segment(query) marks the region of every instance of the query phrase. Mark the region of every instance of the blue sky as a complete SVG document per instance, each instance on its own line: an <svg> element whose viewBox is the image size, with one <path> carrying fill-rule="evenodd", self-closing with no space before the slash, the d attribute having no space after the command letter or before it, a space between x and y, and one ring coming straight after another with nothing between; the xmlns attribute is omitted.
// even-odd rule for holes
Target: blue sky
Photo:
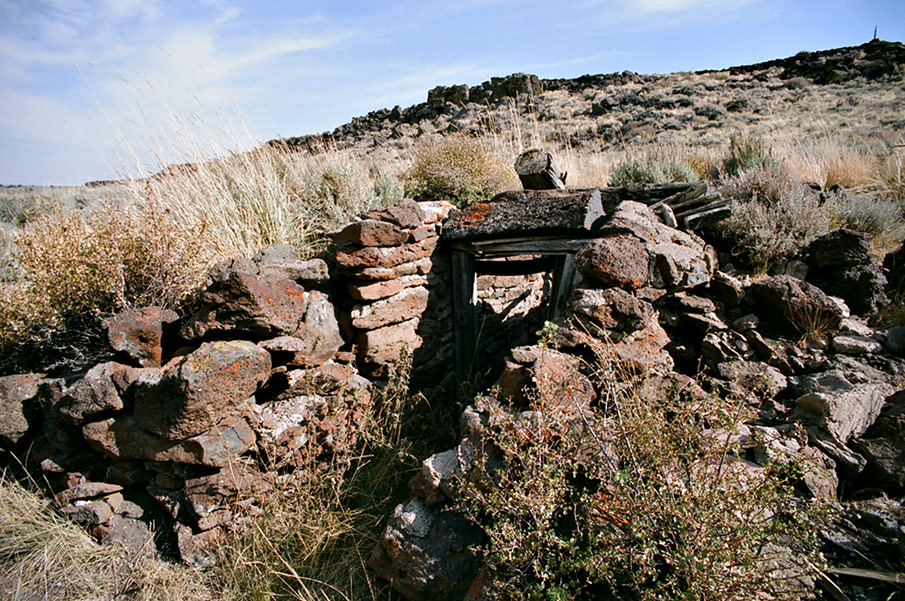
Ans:
<svg viewBox="0 0 905 601"><path fill-rule="evenodd" d="M430 87L459 83L478 84L494 76L524 71L548 78L627 70L650 73L719 68L789 56L801 51L860 44L871 39L875 25L882 40L905 41L905 0L581 0L557 2L529 0L364 1L322 0L240 2L229 0L0 0L0 184L74 184L135 173L137 164L154 170L155 155L178 161L183 132L209 149L214 140L224 148L241 149L261 140L326 131L375 109L423 102Z"/></svg>

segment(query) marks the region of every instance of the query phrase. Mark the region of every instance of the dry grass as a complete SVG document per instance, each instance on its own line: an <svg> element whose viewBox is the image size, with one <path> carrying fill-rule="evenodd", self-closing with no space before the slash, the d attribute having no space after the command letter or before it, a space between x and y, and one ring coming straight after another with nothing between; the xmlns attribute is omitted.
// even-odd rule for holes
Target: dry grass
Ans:
<svg viewBox="0 0 905 601"><path fill-rule="evenodd" d="M774 150L791 176L802 181L815 182L825 189L838 185L853 191L859 191L869 188L875 183L880 163L877 154L862 143L846 138L825 136L817 139L779 145Z"/></svg>
<svg viewBox="0 0 905 601"><path fill-rule="evenodd" d="M13 601L39 599L50 601L107 601L114 599L137 601L208 601L211 597L201 575L185 567L158 560L144 553L131 554L119 546L101 546L81 528L56 512L48 500L3 474L0 478L0 595Z"/></svg>

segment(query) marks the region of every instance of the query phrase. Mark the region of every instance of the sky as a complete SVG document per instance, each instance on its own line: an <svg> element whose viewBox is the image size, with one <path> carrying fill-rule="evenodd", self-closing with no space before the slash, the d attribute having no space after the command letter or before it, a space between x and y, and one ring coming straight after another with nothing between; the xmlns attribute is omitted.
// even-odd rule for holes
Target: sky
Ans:
<svg viewBox="0 0 905 601"><path fill-rule="evenodd" d="M476 86L492 77L521 72L554 79L628 70L646 74L722 68L870 41L877 26L880 39L905 42L905 0L525 0L257 0L0 0L0 184L71 185L156 171L161 164L202 153L219 153L250 148L260 141L328 131L372 110L423 103L430 87L463 83Z"/></svg>

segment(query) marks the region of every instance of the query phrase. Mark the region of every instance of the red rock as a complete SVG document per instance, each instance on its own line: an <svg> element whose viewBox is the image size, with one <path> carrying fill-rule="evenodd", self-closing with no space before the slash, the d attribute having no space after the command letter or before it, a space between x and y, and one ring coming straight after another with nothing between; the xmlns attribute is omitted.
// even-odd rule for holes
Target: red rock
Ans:
<svg viewBox="0 0 905 601"><path fill-rule="evenodd" d="M409 232L391 223L370 219L350 223L341 230L333 235L334 241L340 245L357 245L365 247L387 247L398 246L406 242L409 237Z"/></svg>
<svg viewBox="0 0 905 601"><path fill-rule="evenodd" d="M614 237L596 239L586 245L576 256L576 268L586 277L607 286L619 286L631 290L639 289L648 283L650 275L650 258L645 244L628 234Z"/></svg>
<svg viewBox="0 0 905 601"><path fill-rule="evenodd" d="M337 264L348 270L378 267L389 268L430 256L438 244L439 238L435 237L426 239L420 242L391 247L366 247L358 249L342 249L337 252L336 256Z"/></svg>
<svg viewBox="0 0 905 601"><path fill-rule="evenodd" d="M173 440L181 440L206 432L242 402L255 393L259 385L269 378L272 365L269 353L253 343L244 341L206 343L166 371L158 378L141 378L137 384L135 407L135 420L140 427Z"/></svg>
<svg viewBox="0 0 905 601"><path fill-rule="evenodd" d="M179 316L173 311L154 306L127 310L114 316L106 322L109 342L115 350L126 353L143 367L160 367L162 349L161 344L163 324L177 321Z"/></svg>
<svg viewBox="0 0 905 601"><path fill-rule="evenodd" d="M424 275L407 275L395 279L368 284L349 284L347 287L347 292L352 299L360 301L371 301L383 299L397 294L407 288L418 286L425 286L433 283L436 278L430 278Z"/></svg>
<svg viewBox="0 0 905 601"><path fill-rule="evenodd" d="M190 318L180 331L181 335L189 339L201 338L210 332L241 332L263 337L296 334L302 325L308 302L308 293L297 282L274 276L260 276L242 271L227 269L216 277L211 285L203 291L200 297L201 308Z"/></svg>

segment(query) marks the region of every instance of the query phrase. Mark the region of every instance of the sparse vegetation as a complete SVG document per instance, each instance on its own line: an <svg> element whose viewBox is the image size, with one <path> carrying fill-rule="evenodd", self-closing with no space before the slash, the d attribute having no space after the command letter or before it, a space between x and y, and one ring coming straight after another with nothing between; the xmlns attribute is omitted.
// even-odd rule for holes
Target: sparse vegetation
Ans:
<svg viewBox="0 0 905 601"><path fill-rule="evenodd" d="M732 201L732 214L718 226L726 240L733 245L732 252L757 272L764 273L791 257L816 238L828 232L830 221L825 208L821 206L817 195L805 185L791 179L779 168L768 163L751 168L727 180L721 188L721 194Z"/></svg>
<svg viewBox="0 0 905 601"><path fill-rule="evenodd" d="M80 527L55 511L50 502L36 491L30 490L4 473L0 477L0 597L13 600L42 599L49 601L107 601L111 599L138 601L207 601L211 598L202 575L186 567L155 558L146 552L132 553L117 545L100 545Z"/></svg>
<svg viewBox="0 0 905 601"><path fill-rule="evenodd" d="M406 174L407 193L419 199L432 200L447 200L461 207L482 199L488 199L498 192L519 187L518 183L510 163L513 158L506 162L501 161L486 150L481 140L461 135L452 135L425 143L416 149L413 164Z"/></svg>
<svg viewBox="0 0 905 601"><path fill-rule="evenodd" d="M603 342L593 341L600 354L596 374L602 390L603 406L593 409L556 409L543 398L534 398L529 412L512 415L495 403L488 404L491 415L475 472L484 476L460 479L460 505L485 531L489 541L482 551L492 584L491 596L500 599L708 599L803 598L808 595L805 582L814 569L792 558L804 555L817 565L812 520L818 515L816 508L794 498L788 485L797 470L793 462L778 462L764 470L742 461L744 454L732 444L732 434L751 415L742 402L713 396L692 399L666 390L658 399L642 398L627 382L625 375L614 373ZM502 468L487 462L493 448L503 456Z"/></svg>
<svg viewBox="0 0 905 601"><path fill-rule="evenodd" d="M634 160L621 164L612 175L611 186L626 186L630 185L693 182L700 179L697 173L688 165L681 162L648 160L642 161Z"/></svg>
<svg viewBox="0 0 905 601"><path fill-rule="evenodd" d="M761 137L754 135L737 133L730 136L728 156L723 160L723 168L729 176L737 177L744 171L760 167L778 168L778 163L772 155L772 149Z"/></svg>

